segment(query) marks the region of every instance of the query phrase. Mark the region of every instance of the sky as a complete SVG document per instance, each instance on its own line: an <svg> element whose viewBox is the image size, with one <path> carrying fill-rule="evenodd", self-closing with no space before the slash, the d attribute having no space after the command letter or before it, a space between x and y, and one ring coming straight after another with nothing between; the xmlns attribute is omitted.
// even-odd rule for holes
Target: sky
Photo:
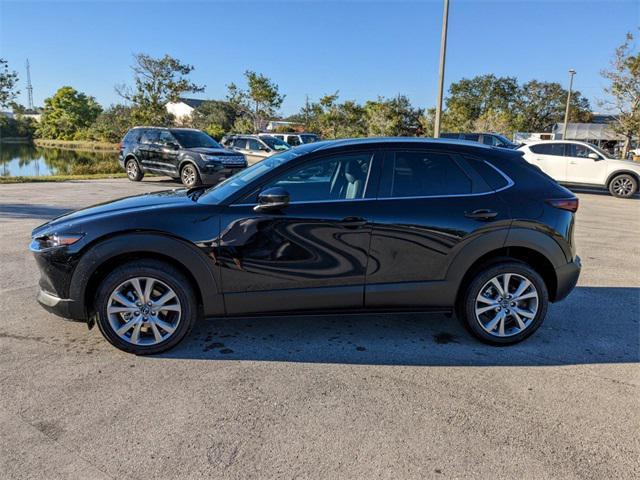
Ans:
<svg viewBox="0 0 640 480"><path fill-rule="evenodd" d="M67 84L95 98L104 106L121 101L113 89L116 84L132 83L132 55L139 52L161 57L165 52L195 67L191 79L207 88L204 93L189 96L208 99L224 99L227 84L233 82L244 87L243 72L249 69L265 74L277 83L286 97L280 113L286 115L298 112L308 94L311 101L339 90L341 99L363 100L406 94L415 106L423 108L436 105L438 68L443 1L298 1L278 2L266 0L257 2L115 1L38 2L0 0L0 54L20 76L20 102L26 104L25 59L30 61L35 105L39 106L60 87ZM601 111L596 100L604 98L603 88L606 84L599 72L608 66L616 47L624 41L625 34L640 26L640 0L576 1L496 1L450 0L445 86L460 79L490 73L500 76L516 76L521 83L533 79L559 82L567 87L570 67L577 71L573 86L591 100L593 111Z"/></svg>

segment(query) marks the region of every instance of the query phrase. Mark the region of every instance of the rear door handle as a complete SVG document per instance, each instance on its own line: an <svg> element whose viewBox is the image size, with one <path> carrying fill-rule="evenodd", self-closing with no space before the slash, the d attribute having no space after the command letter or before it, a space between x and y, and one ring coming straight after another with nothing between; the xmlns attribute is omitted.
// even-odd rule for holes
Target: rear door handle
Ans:
<svg viewBox="0 0 640 480"><path fill-rule="evenodd" d="M465 215L468 218L483 220L489 220L495 218L498 214L498 212L487 209L480 209L470 212L466 212Z"/></svg>
<svg viewBox="0 0 640 480"><path fill-rule="evenodd" d="M366 225L368 223L367 222L364 218L360 217L352 216L351 216L343 218L340 222L340 225L346 228L355 228Z"/></svg>

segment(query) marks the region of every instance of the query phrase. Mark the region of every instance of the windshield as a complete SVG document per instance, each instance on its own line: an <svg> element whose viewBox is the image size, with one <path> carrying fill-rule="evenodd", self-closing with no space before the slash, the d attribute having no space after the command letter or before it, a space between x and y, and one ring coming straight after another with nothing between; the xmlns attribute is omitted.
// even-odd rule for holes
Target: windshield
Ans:
<svg viewBox="0 0 640 480"><path fill-rule="evenodd" d="M183 148L195 148L199 147L218 148L223 148L215 140L208 135L198 130L172 130L171 132L178 142Z"/></svg>
<svg viewBox="0 0 640 480"><path fill-rule="evenodd" d="M613 156L608 152L593 144L589 144L590 148L591 148L597 152L605 158L613 158Z"/></svg>
<svg viewBox="0 0 640 480"><path fill-rule="evenodd" d="M499 139L502 143L502 145L506 145L511 146L515 145L512 141L501 135L497 134L494 136ZM500 146L499 144L498 146Z"/></svg>
<svg viewBox="0 0 640 480"><path fill-rule="evenodd" d="M300 137L302 141L302 143L312 143L318 140L316 135L306 134L302 134L304 135L300 135Z"/></svg>
<svg viewBox="0 0 640 480"><path fill-rule="evenodd" d="M271 148L277 151L282 151L289 150L291 147L286 143L284 141L271 136L261 136L261 140Z"/></svg>
<svg viewBox="0 0 640 480"><path fill-rule="evenodd" d="M208 203L219 203L244 187L254 180L267 173L277 167L297 157L300 153L294 153L293 149L288 151L274 155L256 163L232 176L220 183L208 189L205 193L203 200Z"/></svg>

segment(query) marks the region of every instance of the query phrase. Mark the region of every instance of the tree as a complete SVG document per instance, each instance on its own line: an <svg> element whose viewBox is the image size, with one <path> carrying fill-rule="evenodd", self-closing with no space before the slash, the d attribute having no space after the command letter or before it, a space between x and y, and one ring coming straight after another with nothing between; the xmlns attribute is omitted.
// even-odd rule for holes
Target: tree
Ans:
<svg viewBox="0 0 640 480"><path fill-rule="evenodd" d="M508 115L513 109L519 90L517 79L513 77L497 77L492 74L487 74L468 79L464 78L450 86L448 96L445 101L447 114L443 122L444 129L455 132L473 130L475 122L482 117L487 115L490 111L496 114Z"/></svg>
<svg viewBox="0 0 640 480"><path fill-rule="evenodd" d="M520 88L514 107L517 116L514 122L514 128L519 131L534 132L550 131L551 127L556 123L563 122L566 107L567 91L557 82L542 82L533 80L526 83ZM589 102L579 91L573 91L570 104L569 119L574 122L588 122L591 118L591 114Z"/></svg>
<svg viewBox="0 0 640 480"><path fill-rule="evenodd" d="M120 142L128 130L135 125L132 115L132 107L120 104L110 106L110 107L98 115L95 121L84 133L86 139L115 143Z"/></svg>
<svg viewBox="0 0 640 480"><path fill-rule="evenodd" d="M5 108L9 105L12 100L14 100L19 93L15 88L18 80L18 76L17 72L8 70L8 62L4 59L0 58L0 107Z"/></svg>
<svg viewBox="0 0 640 480"><path fill-rule="evenodd" d="M398 95L397 97L387 100L381 97L376 101L367 101L364 107L365 119L367 126L367 132L369 136L413 136L420 126L420 121L421 111L412 107L410 100L406 96Z"/></svg>
<svg viewBox="0 0 640 480"><path fill-rule="evenodd" d="M319 133L325 138L338 138L359 137L366 136L367 132L367 127L364 108L354 101L348 100L342 103L338 103L339 93L335 92L334 94L325 95L316 103L312 103L309 107L310 114L308 117L308 122L309 130Z"/></svg>
<svg viewBox="0 0 640 480"><path fill-rule="evenodd" d="M42 117L38 127L38 132L41 137L46 138L69 140L74 139L77 132L87 128L96 120L102 109L93 97L85 95L68 86L63 86L51 97L46 99Z"/></svg>
<svg viewBox="0 0 640 480"><path fill-rule="evenodd" d="M173 119L166 109L166 103L177 101L182 94L203 92L204 87L195 84L186 77L194 70L193 66L185 64L167 54L161 58L155 58L147 54L139 53L134 55L134 63L132 67L134 74L134 88L121 85L116 87L116 92L123 98L132 104L132 117L135 123L149 125L168 126L172 124Z"/></svg>
<svg viewBox="0 0 640 480"><path fill-rule="evenodd" d="M215 125L217 129L226 132L231 131L237 116L235 107L231 103L224 101L217 101L206 101L197 107L191 117L191 124L194 128L205 129L210 129Z"/></svg>
<svg viewBox="0 0 640 480"><path fill-rule="evenodd" d="M238 115L243 115L249 117L253 125L253 131L258 132L264 125L269 118L274 116L281 106L285 96L280 94L278 85L265 76L248 70L244 73L248 88L247 90L240 89L233 83L228 85L227 101L234 107Z"/></svg>
<svg viewBox="0 0 640 480"><path fill-rule="evenodd" d="M633 35L629 32L624 43L616 49L614 57L611 63L611 70L603 70L600 74L610 82L609 86L605 88L605 92L610 96L611 100L599 102L617 111L618 119L613 125L613 130L625 136L625 141L623 149L623 158L627 157L633 137L640 137L640 52L633 54L632 49Z"/></svg>

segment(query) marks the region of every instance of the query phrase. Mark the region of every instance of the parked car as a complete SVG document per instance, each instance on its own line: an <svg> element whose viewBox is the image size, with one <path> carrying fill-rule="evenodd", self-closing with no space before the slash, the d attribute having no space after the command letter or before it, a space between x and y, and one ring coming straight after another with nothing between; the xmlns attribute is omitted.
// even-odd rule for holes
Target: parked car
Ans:
<svg viewBox="0 0 640 480"><path fill-rule="evenodd" d="M295 147L300 145L314 142L319 141L319 137L315 134L309 133L270 133L266 134L260 134L260 136L272 136L276 138L285 142L292 147Z"/></svg>
<svg viewBox="0 0 640 480"><path fill-rule="evenodd" d="M180 181L187 187L193 187L202 184L215 184L247 167L247 159L240 153L225 149L207 134L199 130L179 128L136 127L128 131L120 144L119 161L131 181L141 181L145 173L155 173L169 176Z"/></svg>
<svg viewBox="0 0 640 480"><path fill-rule="evenodd" d="M440 138L457 139L478 142L486 145L511 149L515 149L519 146L502 135L494 133L441 133Z"/></svg>
<svg viewBox="0 0 640 480"><path fill-rule="evenodd" d="M559 182L570 185L607 188L614 197L627 198L637 193L640 182L640 164L629 160L612 159L608 153L594 145L583 142L565 140L536 142L524 145L519 148L528 162L537 166L547 174Z"/></svg>
<svg viewBox="0 0 640 480"><path fill-rule="evenodd" d="M214 187L159 192L117 200L64 215L34 229L31 245L41 272L39 301L45 308L61 316L96 323L107 340L120 349L138 354L158 353L177 345L189 331L201 312L206 317L294 313L402 311L454 312L474 335L485 342L502 345L517 343L532 334L543 323L550 302L560 301L574 288L581 269L573 238L577 197L521 158L520 152L477 145L415 138L382 139L376 138L312 143L288 150L254 165Z"/></svg>
<svg viewBox="0 0 640 480"><path fill-rule="evenodd" d="M291 148L287 143L272 136L268 135L261 136L259 135L230 135L223 137L221 142L226 147L244 154L250 163L254 163Z"/></svg>

